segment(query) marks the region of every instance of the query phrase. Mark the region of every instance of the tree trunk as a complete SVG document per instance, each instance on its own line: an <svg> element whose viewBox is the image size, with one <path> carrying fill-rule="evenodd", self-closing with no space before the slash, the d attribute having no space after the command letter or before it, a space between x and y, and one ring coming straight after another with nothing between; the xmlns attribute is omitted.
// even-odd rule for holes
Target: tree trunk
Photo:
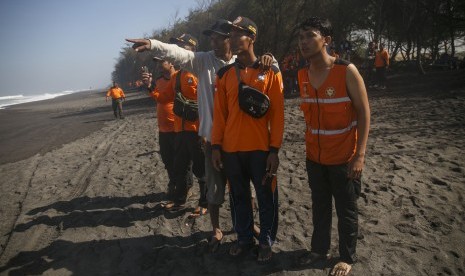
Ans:
<svg viewBox="0 0 465 276"><path fill-rule="evenodd" d="M422 63L421 52L421 48L420 37L418 34L417 37L416 50L417 54L416 61L418 72L423 75L425 74L425 72Z"/></svg>

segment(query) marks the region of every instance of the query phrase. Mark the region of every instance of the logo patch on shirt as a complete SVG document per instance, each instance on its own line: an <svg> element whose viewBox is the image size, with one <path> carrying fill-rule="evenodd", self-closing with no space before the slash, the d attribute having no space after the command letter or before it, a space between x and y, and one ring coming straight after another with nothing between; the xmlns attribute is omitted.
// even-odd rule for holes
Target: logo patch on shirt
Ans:
<svg viewBox="0 0 465 276"><path fill-rule="evenodd" d="M331 98L335 96L336 92L334 88L332 87L328 87L325 92L325 93L327 96L327 97Z"/></svg>
<svg viewBox="0 0 465 276"><path fill-rule="evenodd" d="M264 82L265 78L265 74L263 73L259 73L257 77L257 80L261 82Z"/></svg>
<svg viewBox="0 0 465 276"><path fill-rule="evenodd" d="M189 77L187 80L188 84L192 84L193 82L193 78Z"/></svg>

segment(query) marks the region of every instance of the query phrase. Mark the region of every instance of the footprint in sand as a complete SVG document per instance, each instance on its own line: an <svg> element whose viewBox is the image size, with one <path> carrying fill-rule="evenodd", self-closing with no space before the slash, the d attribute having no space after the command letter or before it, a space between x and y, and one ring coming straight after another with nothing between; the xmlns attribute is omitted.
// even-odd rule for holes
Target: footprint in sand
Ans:
<svg viewBox="0 0 465 276"><path fill-rule="evenodd" d="M435 177L434 176L431 180L433 184L440 186L449 186L448 183L442 180Z"/></svg>

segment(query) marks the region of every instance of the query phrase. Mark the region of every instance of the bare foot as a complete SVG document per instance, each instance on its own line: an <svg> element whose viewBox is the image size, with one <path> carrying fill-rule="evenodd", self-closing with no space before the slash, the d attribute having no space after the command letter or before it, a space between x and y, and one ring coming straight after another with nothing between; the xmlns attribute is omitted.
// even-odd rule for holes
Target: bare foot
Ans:
<svg viewBox="0 0 465 276"><path fill-rule="evenodd" d="M337 276L346 276L350 273L352 266L344 262L338 262L333 268L330 274L330 275Z"/></svg>

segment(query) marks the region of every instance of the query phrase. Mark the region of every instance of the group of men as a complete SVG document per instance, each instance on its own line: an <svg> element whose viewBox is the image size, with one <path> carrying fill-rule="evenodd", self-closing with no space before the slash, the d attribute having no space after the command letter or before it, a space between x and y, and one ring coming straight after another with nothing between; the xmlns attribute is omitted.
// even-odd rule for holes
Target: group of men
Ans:
<svg viewBox="0 0 465 276"><path fill-rule="evenodd" d="M258 239L258 262L269 262L272 257L272 246L275 241L278 227L278 191L276 174L279 166L278 154L283 140L284 126L284 105L282 75L270 53L258 57L253 50L258 37L258 26L249 18L239 16L234 21L220 20L202 33L209 37L212 50L208 52L196 52L197 40L187 33L171 41L176 44L170 44L152 39L127 39L138 52L152 50L163 68L163 75L154 82L150 73L143 73L142 77L157 102L157 112L160 135L160 151L169 176L168 199L163 206L166 210L183 208L189 192L190 162L200 185L200 196L198 214L202 214L202 208L208 209L213 232L209 244L210 252L217 252L224 235L219 223L219 209L224 200L227 181L229 186L232 223L238 239L229 249L229 255L238 256L250 250ZM332 275L347 275L356 259L355 255L358 232L358 213L356 201L359 194L370 120L369 105L363 80L354 65L327 55L326 46L331 43L331 26L328 20L312 17L299 25L299 47L303 57L309 60L309 66L298 71L298 78L302 101L301 106L307 126L306 133L307 167L310 187L312 191L313 221L314 227L310 251L300 259L298 263L311 265L326 260L330 247L332 197L334 197L338 219L340 260L331 271ZM190 121L176 112L180 95L198 104L198 117ZM254 231L253 211L250 181L255 189L258 202L260 230ZM173 64L179 65L183 69L176 71Z"/></svg>

